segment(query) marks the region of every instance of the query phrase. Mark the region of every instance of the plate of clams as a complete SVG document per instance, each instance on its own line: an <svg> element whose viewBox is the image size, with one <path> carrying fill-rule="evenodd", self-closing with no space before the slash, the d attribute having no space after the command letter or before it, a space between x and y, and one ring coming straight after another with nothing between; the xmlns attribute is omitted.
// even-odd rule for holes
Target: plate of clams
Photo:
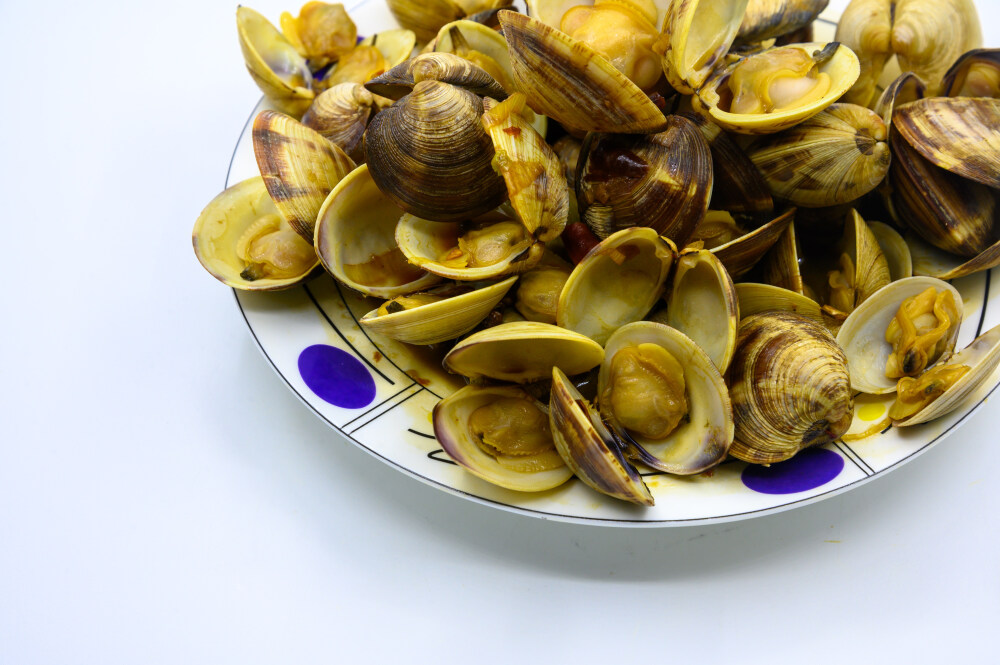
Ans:
<svg viewBox="0 0 1000 665"><path fill-rule="evenodd" d="M540 518L605 525L662 526L744 519L818 501L880 476L941 442L985 403L1000 381L1000 286L991 278L1000 262L1000 228L994 228L1000 176L1000 50L984 48L979 18L972 0L853 0L839 18L821 0L533 0L523 5L501 0L370 1L352 7L311 1L273 21L246 6L236 9L236 32L250 78L264 93L236 144L225 188L199 215L192 236L196 257L210 274L231 288L253 338L289 389L337 432L334 443L351 442L412 477L473 501Z"/></svg>

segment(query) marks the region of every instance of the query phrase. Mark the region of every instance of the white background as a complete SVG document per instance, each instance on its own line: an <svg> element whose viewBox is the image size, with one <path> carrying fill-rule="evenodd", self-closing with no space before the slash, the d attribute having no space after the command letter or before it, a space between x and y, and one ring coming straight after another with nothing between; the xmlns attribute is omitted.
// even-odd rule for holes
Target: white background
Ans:
<svg viewBox="0 0 1000 665"><path fill-rule="evenodd" d="M0 158L5 218L0 256L5 279L0 347L0 663L513 662L588 660L635 662L927 662L992 654L1000 608L1000 456L996 442L1000 419L991 402L954 437L903 468L837 498L774 516L720 526L638 530L573 526L517 516L455 498L402 475L341 440L290 393L257 351L228 291L195 262L188 235L198 212L222 188L230 153L259 93L244 71L234 28L235 4L186 0L144 5L105 2L32 4L1 1ZM987 43L1000 44L1000 7L979 0ZM252 5L273 20L290 4L267 0Z"/></svg>

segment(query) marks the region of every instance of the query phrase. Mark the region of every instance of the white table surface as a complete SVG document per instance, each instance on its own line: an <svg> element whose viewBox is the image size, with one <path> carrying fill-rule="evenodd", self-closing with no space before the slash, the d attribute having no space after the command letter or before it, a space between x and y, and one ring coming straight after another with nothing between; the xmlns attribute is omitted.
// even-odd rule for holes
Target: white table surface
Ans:
<svg viewBox="0 0 1000 665"><path fill-rule="evenodd" d="M922 662L992 654L1000 611L1000 453L996 444L1000 418L991 402L949 441L883 478L827 501L769 517L709 527L616 529L569 525L518 516L458 499L403 475L341 440L290 393L258 352L228 290L203 272L192 254L188 234L199 211L221 189L235 138L260 94L244 72L233 25L234 3L175 2L138 6L99 1L91 3L0 3L0 47L5 65L0 104L0 187L5 205L3 319L0 349L0 663L566 662L570 657L585 662ZM988 43L1000 44L1000 5L979 0ZM290 4L269 0L252 5L273 20Z"/></svg>

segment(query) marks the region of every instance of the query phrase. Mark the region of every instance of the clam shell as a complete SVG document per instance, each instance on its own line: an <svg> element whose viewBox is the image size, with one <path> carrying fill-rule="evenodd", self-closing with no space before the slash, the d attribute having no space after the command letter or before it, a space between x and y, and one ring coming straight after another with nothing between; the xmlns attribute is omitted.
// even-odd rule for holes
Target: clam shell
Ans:
<svg viewBox="0 0 1000 665"><path fill-rule="evenodd" d="M501 33L478 23L468 20L458 20L443 26L436 37L433 48L435 52L454 53L460 56L463 49L471 50L488 58L499 68L499 72L488 71L499 84L503 86L508 94L516 91L513 86L513 73L506 41Z"/></svg>
<svg viewBox="0 0 1000 665"><path fill-rule="evenodd" d="M733 439L734 426L728 390L716 364L696 342L672 327L652 322L644 321L629 324L617 330L608 341L598 380L598 395L603 395L607 386L612 361L616 353L625 347L647 343L661 346L677 360L684 370L685 390L689 406L688 417L666 438L660 441L651 440L628 432L629 442L638 446L638 461L662 471L682 475L689 475L699 473L720 463L726 456ZM613 422L613 416L603 403L601 409L606 421Z"/></svg>
<svg viewBox="0 0 1000 665"><path fill-rule="evenodd" d="M911 251L905 239L895 229L888 225L880 222L868 222L868 227L878 244L886 260L890 281L896 281L913 276L913 263Z"/></svg>
<svg viewBox="0 0 1000 665"><path fill-rule="evenodd" d="M738 299L732 280L720 260L708 250L683 251L676 262L667 311L666 323L691 339L704 351L721 373L725 373L735 351L737 331L740 318Z"/></svg>
<svg viewBox="0 0 1000 665"><path fill-rule="evenodd" d="M682 94L692 94L703 86L732 45L746 12L748 0L675 0L668 11L663 27L662 36L656 47L662 54L663 69L671 85Z"/></svg>
<svg viewBox="0 0 1000 665"><path fill-rule="evenodd" d="M786 289L802 295L806 294L806 289L801 270L798 244L796 238L795 224L789 224L769 252L764 264L763 276L766 283Z"/></svg>
<svg viewBox="0 0 1000 665"><path fill-rule="evenodd" d="M395 243L395 228L403 213L391 200L379 191L371 177L367 165L362 165L342 180L325 201L318 215L315 240L317 253L327 271L340 281L353 289L371 296L386 299L423 290L439 282L441 278L409 264Z"/></svg>
<svg viewBox="0 0 1000 665"><path fill-rule="evenodd" d="M374 96L359 83L343 83L332 87L318 95L303 117L302 123L342 149L355 163L364 161L362 140L375 103Z"/></svg>
<svg viewBox="0 0 1000 665"><path fill-rule="evenodd" d="M261 111L253 121L252 140L257 164L269 193L281 214L297 233L309 242L313 242L317 215L327 196L342 179L355 168L354 162L338 147L313 130L287 115L272 111Z"/></svg>
<svg viewBox="0 0 1000 665"><path fill-rule="evenodd" d="M713 189L712 159L708 144L693 122L680 116L669 116L664 132L649 135L590 134L583 144L576 179L576 194L582 217L598 237L605 238L625 227L648 226L683 248L706 213ZM596 207L602 214L596 217L590 209Z"/></svg>
<svg viewBox="0 0 1000 665"><path fill-rule="evenodd" d="M285 289L299 284L316 274L319 263L318 259L301 275L289 278L268 278L248 280L241 276L245 262L237 255L236 247L241 237L261 216L279 213L266 189L262 177L256 176L233 185L215 197L203 210L195 223L192 235L192 241L195 253L202 266L217 279L230 287L250 291L271 291Z"/></svg>
<svg viewBox="0 0 1000 665"><path fill-rule="evenodd" d="M819 305L810 298L790 290L768 284L756 283L741 283L733 285L738 299L739 312L744 318L761 312L776 311L785 311L803 316L819 323L825 322Z"/></svg>
<svg viewBox="0 0 1000 665"><path fill-rule="evenodd" d="M549 324L525 321L501 324L473 334L460 342L444 357L443 364L448 371L473 379L486 378L516 383L525 383L550 377L555 366L570 375L581 374L599 365L605 354L601 346L587 337Z"/></svg>
<svg viewBox="0 0 1000 665"><path fill-rule="evenodd" d="M834 83L828 93L819 100L801 107L770 113L746 114L734 114L720 107L724 97L719 92L741 61L737 61L713 74L692 100L696 111L708 114L711 120L726 130L747 134L768 134L790 128L819 113L837 101L850 87L858 77L859 65L857 56L846 46L839 45L831 57L819 65L819 71L829 75ZM812 53L819 52L832 45L823 43L792 44L781 48L797 48Z"/></svg>
<svg viewBox="0 0 1000 665"><path fill-rule="evenodd" d="M767 312L744 318L740 326L737 350L731 366L729 384L735 424L735 440L729 451L732 456L751 463L770 464L788 459L804 448L833 441L847 431L852 421L854 408L846 356L828 331L820 324L808 318L785 312Z"/></svg>
<svg viewBox="0 0 1000 665"><path fill-rule="evenodd" d="M278 29L259 13L245 6L239 6L236 13L238 34L241 49L247 69L256 84L270 101L280 110L293 116L301 116L313 101L312 76L306 61Z"/></svg>
<svg viewBox="0 0 1000 665"><path fill-rule="evenodd" d="M456 338L470 331L482 322L499 303L517 280L516 276L466 293L417 307L379 316L377 309L367 313L358 322L369 331L409 344L424 345L435 344Z"/></svg>
<svg viewBox="0 0 1000 665"><path fill-rule="evenodd" d="M372 176L380 189L405 211L420 217L437 221L453 221L471 218L498 207L507 197L505 182L492 168L494 153L492 143L482 126L482 100L472 92L437 81L426 80L417 83L412 92L391 107L377 114L370 123L365 138L365 152Z"/></svg>
<svg viewBox="0 0 1000 665"><path fill-rule="evenodd" d="M411 92L416 84L422 81L436 81L463 88L481 97L488 96L500 100L506 99L507 93L499 83L483 69L463 58L451 53L441 52L432 52L419 55L398 65L381 75L368 81L365 85L371 92L392 99L399 99Z"/></svg>
<svg viewBox="0 0 1000 665"><path fill-rule="evenodd" d="M360 41L358 45L367 46L373 46L378 49L385 59L390 68L397 66L410 58L416 45L416 36L413 31L406 29L389 29L374 34Z"/></svg>
<svg viewBox="0 0 1000 665"><path fill-rule="evenodd" d="M569 213L569 190L562 164L555 152L520 114L526 100L521 92L501 104L489 98L484 99L483 125L493 143L495 154L494 165L504 178L512 207L529 232L544 243L559 237L566 225Z"/></svg>
<svg viewBox="0 0 1000 665"><path fill-rule="evenodd" d="M602 344L621 326L644 318L663 294L666 280L672 266L676 250L659 237L654 230L644 227L635 227L618 232L595 246L575 267L560 294L557 312L558 326L583 334Z"/></svg>
<svg viewBox="0 0 1000 665"><path fill-rule="evenodd" d="M833 104L824 111L790 129L757 139L747 150L748 156L764 176L772 194L800 207L824 207L845 204L860 198L880 184L888 172L891 159L886 126L878 115L864 107L848 104Z"/></svg>
<svg viewBox="0 0 1000 665"><path fill-rule="evenodd" d="M586 403L582 396L558 367L552 369L552 388L549 407L550 423L556 447L566 463L582 481L596 491L625 501L648 506L654 505L654 499L635 467L627 460L608 430Z"/></svg>
<svg viewBox="0 0 1000 665"><path fill-rule="evenodd" d="M913 233L907 233L904 239L912 258L913 274L933 277L943 280L951 280L1000 266L1000 241L995 243L973 258L968 260L943 251L929 244Z"/></svg>
<svg viewBox="0 0 1000 665"><path fill-rule="evenodd" d="M893 126L913 148L934 165L962 177L993 188L1000 188L1000 100L989 98L941 98L924 98L898 107L893 112Z"/></svg>
<svg viewBox="0 0 1000 665"><path fill-rule="evenodd" d="M387 0L386 4L401 27L412 30L420 42L427 42L433 39L441 27L445 24L464 17L466 13L461 6L453 0Z"/></svg>
<svg viewBox="0 0 1000 665"><path fill-rule="evenodd" d="M851 384L855 390L874 395L893 393L898 381L885 377L885 369L892 347L885 339L886 330L905 299L915 296L930 287L951 291L959 312L963 311L961 294L947 282L927 277L910 277L893 283L879 290L847 317L837 335L837 341L847 354L851 376ZM961 321L955 321L949 336L947 352L954 348Z"/></svg>
<svg viewBox="0 0 1000 665"><path fill-rule="evenodd" d="M503 10L498 14L507 40L516 88L526 94L532 109L576 130L627 133L645 133L661 131L666 125L666 119L661 111L646 95L611 64L588 46L573 40L563 33L527 16Z"/></svg>
<svg viewBox="0 0 1000 665"><path fill-rule="evenodd" d="M911 426L930 421L948 414L957 409L970 394L991 376L1000 362L1000 326L997 326L978 337L964 349L950 357L943 365L967 365L972 369L926 407L908 418L892 423L898 427Z"/></svg>
<svg viewBox="0 0 1000 665"><path fill-rule="evenodd" d="M433 423L436 438L448 455L458 464L481 479L504 488L525 492L536 492L548 490L563 484L573 476L572 470L567 466L530 473L519 472L506 468L485 452L473 441L468 426L468 419L475 410L496 400L504 398L522 399L535 402L539 409L547 414L547 406L538 402L522 389L511 386L497 386L483 387L467 386L440 401L433 410Z"/></svg>
<svg viewBox="0 0 1000 665"><path fill-rule="evenodd" d="M785 35L794 32L811 24L828 5L829 0L750 0L735 40L737 43L750 44Z"/></svg>
<svg viewBox="0 0 1000 665"><path fill-rule="evenodd" d="M791 226L797 209L791 208L761 227L737 239L711 250L723 264L733 279L739 279L747 273L760 261Z"/></svg>
<svg viewBox="0 0 1000 665"><path fill-rule="evenodd" d="M942 84L942 95L949 97L1000 97L1000 49L974 49L963 54L951 67L945 75Z"/></svg>

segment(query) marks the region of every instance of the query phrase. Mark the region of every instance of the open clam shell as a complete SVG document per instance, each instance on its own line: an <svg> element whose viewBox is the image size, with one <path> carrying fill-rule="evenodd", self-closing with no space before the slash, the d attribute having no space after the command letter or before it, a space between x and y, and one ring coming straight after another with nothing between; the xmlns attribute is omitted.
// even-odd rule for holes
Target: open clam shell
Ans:
<svg viewBox="0 0 1000 665"><path fill-rule="evenodd" d="M406 29L389 29L371 35L360 41L359 46L374 46L382 55L390 68L395 67L410 58L416 45L416 36L413 31Z"/></svg>
<svg viewBox="0 0 1000 665"><path fill-rule="evenodd" d="M974 49L963 54L952 66L946 74L942 82L942 95L949 97L989 97L996 98L1000 97L1000 49Z"/></svg>
<svg viewBox="0 0 1000 665"><path fill-rule="evenodd" d="M492 212L467 222L436 222L407 214L400 220L395 232L396 242L408 261L426 271L446 278L464 281L474 281L498 278L531 270L541 259L545 250L544 244L533 237L521 223L497 212Z"/></svg>
<svg viewBox="0 0 1000 665"><path fill-rule="evenodd" d="M729 453L738 459L757 464L771 464L791 458L802 448L831 442L848 430L852 421L854 408L847 358L830 333L820 324L807 318L786 312L767 312L744 318L740 326L737 352L731 366L729 384L735 424L735 439Z"/></svg>
<svg viewBox="0 0 1000 665"><path fill-rule="evenodd" d="M463 88L480 96L486 96L501 100L506 99L507 93L501 85L486 71L466 59L452 53L444 52L431 52L416 56L403 62L381 75L368 81L365 85L373 93L392 99L399 99L411 92L416 84L422 81L436 81Z"/></svg>
<svg viewBox="0 0 1000 665"><path fill-rule="evenodd" d="M868 222L867 226L876 240L886 260L890 281L896 281L913 276L914 272L912 253L908 244L901 234L890 226L881 222Z"/></svg>
<svg viewBox="0 0 1000 665"><path fill-rule="evenodd" d="M282 270L296 273L285 276L256 276L255 271L248 271L247 248L248 234L254 234L254 227L269 217L274 224L267 224L266 232L280 231L281 218L259 176L245 180L230 187L213 199L200 214L194 226L192 240L196 256L206 270L223 283L233 288L255 291L269 291L290 288L316 274L319 262L310 246L288 227L287 237L281 239L272 235L273 240L280 240L282 245L269 251L268 260L279 260ZM297 270L292 270L296 265L301 267Z"/></svg>
<svg viewBox="0 0 1000 665"><path fill-rule="evenodd" d="M662 471L682 475L699 473L718 464L725 458L733 439L733 417L727 387L715 363L698 344L675 328L657 323L644 321L622 326L608 341L598 380L601 412L605 419L629 444L638 461ZM623 349L644 344L656 345L667 351L682 366L688 412L686 418L664 439L654 440L625 429L617 421L609 402L612 367L616 354Z"/></svg>
<svg viewBox="0 0 1000 665"><path fill-rule="evenodd" d="M583 482L595 490L609 496L641 505L653 506L654 500L643 480L603 423L560 369L556 366L552 371L552 388L549 407L550 425L557 450L566 463Z"/></svg>
<svg viewBox="0 0 1000 665"><path fill-rule="evenodd" d="M654 230L646 227L636 227L620 231L595 246L576 266L564 286L559 298L557 321L559 326L583 334L602 344L621 326L644 318L663 294L666 281L676 254L676 249L660 238Z"/></svg>
<svg viewBox="0 0 1000 665"><path fill-rule="evenodd" d="M278 29L259 13L245 6L239 6L237 10L237 26L240 45L247 69L254 81L268 99L280 110L293 116L300 117L313 101L312 76L306 61Z"/></svg>
<svg viewBox="0 0 1000 665"><path fill-rule="evenodd" d="M517 280L516 275L508 279L413 308L382 314L376 309L364 315L358 322L369 331L410 344L427 345L454 339L470 331L480 324L499 303Z"/></svg>
<svg viewBox="0 0 1000 665"><path fill-rule="evenodd" d="M443 364L448 371L473 379L488 378L516 383L525 383L550 377L555 366L570 375L580 374L598 366L604 358L603 347L587 337L549 324L525 321L501 324L473 334L460 342L444 357Z"/></svg>
<svg viewBox="0 0 1000 665"><path fill-rule="evenodd" d="M857 56L848 48L842 45L821 43L809 43L776 47L737 61L718 71L701 87L693 100L695 110L707 114L713 122L730 131L747 134L767 134L787 129L817 114L836 102L857 79L859 68ZM816 59L818 75L830 77L830 84L827 92L816 100L792 105L785 109L767 113L731 113L733 94L729 87L730 80L741 66L750 67L752 59L766 57L779 49L801 52Z"/></svg>
<svg viewBox="0 0 1000 665"><path fill-rule="evenodd" d="M441 28L434 42L433 50L437 52L453 53L469 60L486 71L509 93L515 92L513 81L513 73L506 41L499 32L479 23L463 19L447 24Z"/></svg>
<svg viewBox="0 0 1000 665"><path fill-rule="evenodd" d="M786 35L810 25L827 6L830 0L750 0L735 40L739 44L751 44Z"/></svg>
<svg viewBox="0 0 1000 665"><path fill-rule="evenodd" d="M1000 241L996 242L971 259L956 256L931 245L915 234L907 233L904 239L912 258L913 274L938 278L942 280L951 280L1000 266Z"/></svg>
<svg viewBox="0 0 1000 665"><path fill-rule="evenodd" d="M554 447L529 455L514 456L488 452L477 440L470 428L470 418L478 409L495 403L499 400L522 400L533 405L548 418L548 406L538 402L521 388L510 386L490 386L486 387L466 386L441 401L433 409L433 424L436 437L444 450L456 463L487 482L509 489L528 492L545 491L561 485L572 477L573 471L564 464Z"/></svg>
<svg viewBox="0 0 1000 665"><path fill-rule="evenodd" d="M666 118L649 97L611 64L589 47L531 17L503 10L498 14L507 41L516 87L527 95L530 107L535 111L555 119L567 127L582 131L644 133L661 131L666 125Z"/></svg>
<svg viewBox="0 0 1000 665"><path fill-rule="evenodd" d="M394 231L403 212L387 197L381 193L370 176L367 165L362 165L342 180L326 199L318 215L315 239L317 253L327 271L347 286L365 294L385 299L426 289L439 282L441 278L409 264L396 244Z"/></svg>
<svg viewBox="0 0 1000 665"><path fill-rule="evenodd" d="M851 385L855 390L873 395L893 393L896 389L897 379L886 378L886 366L893 347L886 340L886 332L904 300L917 295L931 287L950 291L958 307L959 319L953 322L946 338L945 354L954 349L961 322L962 302L961 296L955 288L946 282L928 277L913 277L891 283L874 294L846 318L837 335L837 341L847 354L851 376Z"/></svg>
<svg viewBox="0 0 1000 665"><path fill-rule="evenodd" d="M702 87L730 49L745 15L749 0L678 0L673 2L663 24L662 37L656 48L661 52L663 69L671 85L683 94L691 94Z"/></svg>
<svg viewBox="0 0 1000 665"><path fill-rule="evenodd" d="M960 406L964 400L992 374L1000 363L1000 325L981 335L961 351L953 355L941 365L956 366L966 366L971 369L931 403L910 417L892 423L899 427L915 425L930 421L948 414Z"/></svg>
<svg viewBox="0 0 1000 665"><path fill-rule="evenodd" d="M824 322L820 306L813 300L801 294L774 285L748 282L733 285L738 299L739 312L743 318L763 312L772 311L784 311L800 315L820 323Z"/></svg>
<svg viewBox="0 0 1000 665"><path fill-rule="evenodd" d="M795 207L791 208L761 227L730 242L714 248L710 250L719 258L733 279L739 279L751 270L772 248L792 225L796 211Z"/></svg>
<svg viewBox="0 0 1000 665"><path fill-rule="evenodd" d="M282 215L296 232L309 242L313 242L317 215L327 196L342 179L355 168L354 162L341 149L313 130L285 114L264 110L257 115L253 124L252 138L255 157L269 194Z"/></svg>
<svg viewBox="0 0 1000 665"><path fill-rule="evenodd" d="M691 339L705 352L721 373L725 373L735 351L737 331L740 318L739 302L732 280L720 260L708 250L684 251L676 261L665 322Z"/></svg>

